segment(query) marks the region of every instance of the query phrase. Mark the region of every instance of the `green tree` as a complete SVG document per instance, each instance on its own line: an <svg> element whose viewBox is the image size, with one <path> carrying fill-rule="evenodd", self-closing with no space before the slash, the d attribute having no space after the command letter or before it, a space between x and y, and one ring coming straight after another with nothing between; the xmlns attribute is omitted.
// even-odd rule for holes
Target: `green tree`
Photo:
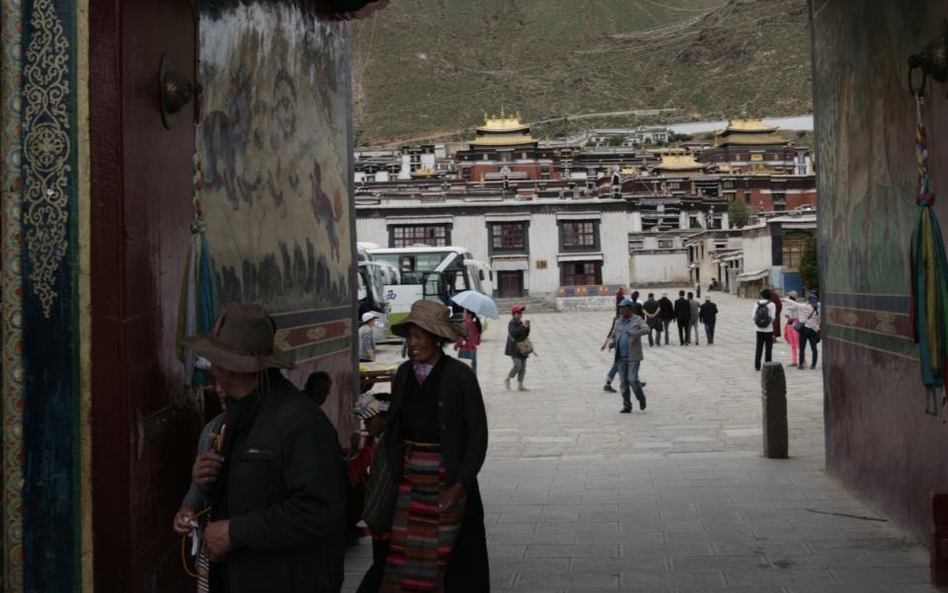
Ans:
<svg viewBox="0 0 948 593"><path fill-rule="evenodd" d="M819 274L817 250L817 245L815 236L809 236L806 240L799 268L802 283L805 289L819 291Z"/></svg>
<svg viewBox="0 0 948 593"><path fill-rule="evenodd" d="M743 200L734 197L728 204L728 217L730 228L741 228L748 223L750 216L750 212L748 207Z"/></svg>

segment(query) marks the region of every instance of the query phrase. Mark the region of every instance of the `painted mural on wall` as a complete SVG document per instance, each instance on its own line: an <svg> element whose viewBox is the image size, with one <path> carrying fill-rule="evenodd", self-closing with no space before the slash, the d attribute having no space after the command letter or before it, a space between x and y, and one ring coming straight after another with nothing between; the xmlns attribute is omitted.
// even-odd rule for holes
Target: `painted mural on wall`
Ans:
<svg viewBox="0 0 948 593"><path fill-rule="evenodd" d="M916 359L909 315L910 283L909 250L916 213L915 102L907 87L907 57L930 40L940 19L930 2L928 10L907 10L896 0L880 2L874 10L864 12L852 3L829 1L813 3L816 52L814 58L817 151L819 161L818 184L820 199L820 243L829 337ZM929 99L930 110L925 117L929 129L945 129L944 91L937 90ZM933 140L934 171L948 171L948 143L939 137ZM863 19L867 26L856 28L845 26L853 18ZM866 45L863 36L872 39L872 53L861 51ZM945 204L938 204L939 217L946 218Z"/></svg>
<svg viewBox="0 0 948 593"><path fill-rule="evenodd" d="M269 309L278 326L277 344L294 355L299 367L289 377L301 387L308 373L317 368L334 376L334 398L324 407L342 436L352 420L346 416L353 385L353 362L351 351L354 282L349 143L350 126L349 35L347 24L323 22L291 2L210 2L202 12L200 81L203 86L201 124L196 136L202 171L201 201L221 304L233 301L260 303Z"/></svg>
<svg viewBox="0 0 948 593"><path fill-rule="evenodd" d="M201 20L201 72L203 117L199 137L203 171L203 204L223 301L258 301L281 311L331 307L350 297L351 251L343 246L349 234L348 146L347 39L345 25L322 23L292 5L261 3L222 9L213 18Z"/></svg>

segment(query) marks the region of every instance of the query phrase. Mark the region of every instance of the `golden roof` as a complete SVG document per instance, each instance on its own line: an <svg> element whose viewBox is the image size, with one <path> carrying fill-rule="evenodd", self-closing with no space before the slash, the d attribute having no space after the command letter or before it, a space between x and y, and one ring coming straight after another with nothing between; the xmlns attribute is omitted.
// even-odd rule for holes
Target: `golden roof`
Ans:
<svg viewBox="0 0 948 593"><path fill-rule="evenodd" d="M731 134L718 138L715 144L717 147L729 145L757 146L770 145L776 145L783 146L789 144L789 140L773 134Z"/></svg>
<svg viewBox="0 0 948 593"><path fill-rule="evenodd" d="M484 117L484 125L477 127L477 131L491 133L505 132L524 131L529 130L530 125L522 122L519 111L513 116L506 116L502 107L500 116L488 116L485 112Z"/></svg>
<svg viewBox="0 0 948 593"><path fill-rule="evenodd" d="M528 134L520 134L516 135L480 136L469 143L473 146L509 146L535 143L538 141Z"/></svg>
<svg viewBox="0 0 948 593"><path fill-rule="evenodd" d="M696 162L693 154L667 154L662 156L662 162L654 166L654 169L674 171L695 170L701 170L707 166L703 163Z"/></svg>
<svg viewBox="0 0 948 593"><path fill-rule="evenodd" d="M741 132L760 133L771 134L779 128L766 125L761 119L730 119L726 128L715 133L719 136Z"/></svg>
<svg viewBox="0 0 948 593"><path fill-rule="evenodd" d="M412 176L419 177L429 177L434 176L438 173L434 169L428 168L419 168L411 173Z"/></svg>

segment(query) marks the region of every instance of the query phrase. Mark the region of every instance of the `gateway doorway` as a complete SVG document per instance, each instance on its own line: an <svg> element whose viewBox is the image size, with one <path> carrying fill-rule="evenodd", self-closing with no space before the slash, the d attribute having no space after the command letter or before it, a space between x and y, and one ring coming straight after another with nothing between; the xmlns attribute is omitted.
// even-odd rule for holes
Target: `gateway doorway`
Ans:
<svg viewBox="0 0 948 593"><path fill-rule="evenodd" d="M523 296L523 271L500 271L496 273L498 281L498 296L501 298L519 298Z"/></svg>

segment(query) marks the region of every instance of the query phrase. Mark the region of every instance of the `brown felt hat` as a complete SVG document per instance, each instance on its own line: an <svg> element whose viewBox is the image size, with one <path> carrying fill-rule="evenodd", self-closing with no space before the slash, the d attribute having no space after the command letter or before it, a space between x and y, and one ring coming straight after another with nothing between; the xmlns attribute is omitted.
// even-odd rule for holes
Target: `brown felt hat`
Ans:
<svg viewBox="0 0 948 593"><path fill-rule="evenodd" d="M185 339L185 345L217 366L233 372L244 373L256 372L272 367L287 369L293 368L294 364L286 354L274 348L275 325L267 312L262 306L231 303L227 308L209 334L191 336Z"/></svg>
<svg viewBox="0 0 948 593"><path fill-rule="evenodd" d="M449 310L445 305L427 300L418 300L413 303L409 316L391 327L392 333L405 338L408 330L408 325L413 324L424 330L450 342L456 341L460 334L460 329L456 324L451 322Z"/></svg>

